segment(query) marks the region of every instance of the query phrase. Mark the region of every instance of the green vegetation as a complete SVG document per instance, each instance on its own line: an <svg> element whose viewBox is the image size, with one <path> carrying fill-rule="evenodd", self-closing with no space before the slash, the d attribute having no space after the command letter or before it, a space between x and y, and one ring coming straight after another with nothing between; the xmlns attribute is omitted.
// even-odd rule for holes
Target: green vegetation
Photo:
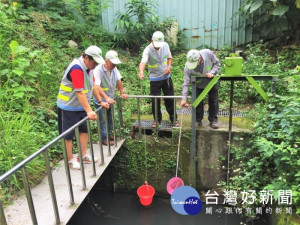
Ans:
<svg viewBox="0 0 300 225"><path fill-rule="evenodd" d="M150 10L148 3L142 6L140 1L130 1L127 5L128 9L125 14L118 13L118 31L123 30L127 32L124 36L107 33L99 24L99 11L109 5L109 1L86 0L43 1L23 0L18 2L0 1L0 148L0 174L4 173L58 135L56 120L56 98L60 80L64 70L72 58L79 56L91 44L100 46L104 53L116 45L133 50L137 40L141 44L148 44L153 31L158 28L164 30L171 26L171 19L161 23L159 27L153 26L158 20L157 14ZM253 127L254 135L246 149L233 148L233 158L239 162L233 164L242 169L231 177L231 187L238 189L256 188L261 189L292 189L294 193L294 202L300 203L299 188L300 167L299 150L299 122L300 108L299 89L300 85L299 74L300 57L299 48L279 47L269 50L262 41L241 46L245 56L243 74L270 74L279 75L276 94L270 95L270 101L266 104L248 82L236 82L233 107L248 110L249 117L255 122ZM121 54L121 59L124 63L118 67L123 77L125 92L129 94L142 95L149 94L149 80L139 81L138 76L138 65L141 57L128 56L125 49L117 49ZM183 81L183 69L186 58L186 52L173 54L172 77L174 83L175 95L180 95ZM173 173L175 156L169 156L167 151L158 156L154 154L149 159L149 168L155 168L157 161L162 160L163 171ZM18 174L1 185L0 197L5 200L22 187ZM125 100L123 109L124 121L128 132L133 120L133 114L136 114L137 103L136 99ZM35 183L42 178L44 163L43 158L38 158L27 167L31 182ZM132 175L136 174L137 163L143 164L142 157L137 159L130 153L131 149L143 151L143 144L128 142L125 163L132 162ZM230 83L222 81L219 94L222 108L228 109ZM61 149L58 145L50 149L52 159L61 159ZM233 50L229 46L216 52L221 61ZM150 100L141 101L143 114L150 114ZM70 48L67 44L70 39L78 43L78 48ZM263 89L270 92L270 82L261 82ZM143 32L140 37L139 41L135 36L130 36L130 32ZM130 15L139 16L137 21L131 21ZM154 150L157 143L148 143ZM172 143L166 141L166 145L174 147ZM137 178L139 185L142 178ZM171 51L177 49L173 45Z"/></svg>
<svg viewBox="0 0 300 225"><path fill-rule="evenodd" d="M239 12L242 17L246 20L248 26L252 26L254 30L253 31L262 35L263 38L268 38L270 34L274 33L276 37L282 38L282 41L289 43L293 43L295 45L299 45L300 41L300 30L299 32L300 24L300 16L299 12L300 6L300 0L272 0L268 1L260 0L247 0L245 4L240 8ZM255 19L251 19L254 15Z"/></svg>
<svg viewBox="0 0 300 225"><path fill-rule="evenodd" d="M136 50L138 51L141 46L146 44L151 39L152 35L156 30L160 30L164 33L171 28L173 21L171 18L165 18L162 22L159 17L155 12L157 5L154 1L150 1L130 0L125 6L126 11L123 13L119 11L116 15L116 32L119 32L114 34L114 39L118 47L125 47Z"/></svg>
<svg viewBox="0 0 300 225"><path fill-rule="evenodd" d="M162 195L166 194L166 185L169 179L175 176L178 144L178 137L179 133L177 128L173 133L171 138L158 138L154 136L146 135L146 147L144 136L142 142L138 142L136 139L130 140L126 140L125 145L126 146L121 149L122 155L118 154L112 162L113 171L112 182L116 183L118 187L124 191L132 192L146 180L152 185L154 185L157 193ZM189 150L190 142L189 131L183 131L183 135L181 145L179 163L178 176L185 180L188 180L188 173L184 172L188 170L189 160Z"/></svg>

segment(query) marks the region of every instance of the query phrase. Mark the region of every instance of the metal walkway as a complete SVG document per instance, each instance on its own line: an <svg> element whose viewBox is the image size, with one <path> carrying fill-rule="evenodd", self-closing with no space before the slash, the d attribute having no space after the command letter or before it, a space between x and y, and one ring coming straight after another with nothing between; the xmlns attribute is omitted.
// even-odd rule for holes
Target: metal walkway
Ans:
<svg viewBox="0 0 300 225"><path fill-rule="evenodd" d="M98 161L96 164L96 176L93 176L93 171L92 164L84 164L86 177L86 183L87 189L83 190L82 185L81 173L80 170L70 170L71 174L74 197L75 204L71 206L68 193L68 185L65 170L64 161L59 162L60 166L53 169L52 173L56 195L61 224L66 224L97 181L118 151L124 142L124 139L118 141L118 147L111 146L111 155L108 157L108 147L103 145L104 155L104 164L100 166ZM32 188L31 187L32 196L38 224L45 225L52 225L56 224L55 217L53 210L47 176L46 176L41 183ZM27 225L32 224L31 218L26 198L24 195L13 202L15 203L4 209L8 225ZM95 156L99 159L100 157L100 152L99 145L93 144Z"/></svg>

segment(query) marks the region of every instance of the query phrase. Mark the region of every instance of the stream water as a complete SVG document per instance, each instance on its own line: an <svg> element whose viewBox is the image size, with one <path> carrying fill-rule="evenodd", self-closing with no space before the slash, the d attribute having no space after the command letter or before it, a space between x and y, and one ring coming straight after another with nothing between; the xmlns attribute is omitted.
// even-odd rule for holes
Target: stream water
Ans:
<svg viewBox="0 0 300 225"><path fill-rule="evenodd" d="M206 214L205 205L200 213L194 216L186 215L181 215L175 212L172 207L169 198L162 198L154 196L153 202L150 207L145 207L140 204L138 196L134 194L118 193L119 192L105 191L100 188L94 187L86 198L82 203L68 223L68 225L147 225L197 225L201 224L206 225L243 225L245 224L250 225L265 225L269 224L266 218L261 218L260 221L256 221L249 223L245 222L242 216L234 213L232 214L224 214L225 210L224 206L220 206L218 205L213 207L213 214ZM222 211L222 213L216 213L216 211Z"/></svg>

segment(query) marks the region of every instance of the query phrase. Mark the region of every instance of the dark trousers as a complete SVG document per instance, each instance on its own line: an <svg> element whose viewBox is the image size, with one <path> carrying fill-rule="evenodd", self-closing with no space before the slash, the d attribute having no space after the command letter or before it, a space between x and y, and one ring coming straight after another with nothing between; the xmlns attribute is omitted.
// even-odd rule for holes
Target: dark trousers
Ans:
<svg viewBox="0 0 300 225"><path fill-rule="evenodd" d="M219 110L218 92L219 84L215 84L213 88L209 91L208 95L208 99L209 111L208 120L211 122L216 122L218 121L218 117L217 117ZM203 119L204 111L203 101L202 100L196 108L196 121L199 122ZM201 89L196 87L196 96L198 97L204 89Z"/></svg>
<svg viewBox="0 0 300 225"><path fill-rule="evenodd" d="M172 80L171 78L167 78L169 79L158 81L150 81L150 95L158 96L161 95L161 90L165 96L174 96L174 90ZM166 109L169 115L170 121L174 123L174 99L164 99ZM160 99L158 97L157 102L157 113L158 117L157 119L160 124L162 120L161 106L160 103ZM152 113L155 121L155 100L153 97L152 102ZM177 116L175 113L175 121Z"/></svg>

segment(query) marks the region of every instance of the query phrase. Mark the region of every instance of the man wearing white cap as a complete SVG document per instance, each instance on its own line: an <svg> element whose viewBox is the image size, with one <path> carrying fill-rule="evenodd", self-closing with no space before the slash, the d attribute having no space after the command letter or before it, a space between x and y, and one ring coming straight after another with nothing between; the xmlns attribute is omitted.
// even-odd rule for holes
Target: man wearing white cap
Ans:
<svg viewBox="0 0 300 225"><path fill-rule="evenodd" d="M78 122L87 116L92 120L96 120L97 116L95 112L91 108L89 103L92 95L93 77L89 73L90 70L95 68L98 63L104 63L101 49L96 46L89 46L81 57L73 60L69 65L65 71L60 86L59 93L57 99L58 115L59 133L63 133ZM71 167L75 169L80 169L79 158L74 158L72 152L72 142L75 132L74 130L64 137L65 139L68 161ZM88 140L87 127L85 122L79 126L80 138L83 159L83 163L91 163L91 157L86 151ZM105 108L109 105L103 104Z"/></svg>
<svg viewBox="0 0 300 225"><path fill-rule="evenodd" d="M93 71L94 78L95 80L93 92L94 96L94 101L97 108L101 102L106 102L110 104L114 104L115 94L115 87L117 86L119 90L120 94L123 99L127 99L128 95L123 93L123 85L121 79L122 78L116 66L121 63L121 62L116 51L111 50L106 53L105 58L105 64L97 66ZM99 110L99 114L101 125L102 144L108 145L107 140L107 135L105 127L105 121L103 108ZM110 134L112 130L112 120L111 107L107 110L109 137L110 145L114 145L114 137Z"/></svg>
<svg viewBox="0 0 300 225"><path fill-rule="evenodd" d="M218 71L220 67L220 63L218 58L214 54L210 49L204 49L199 51L192 48L187 54L187 61L185 65L184 72L184 81L183 85L181 106L183 107L186 105L189 83L190 85L191 74L197 75L205 75L207 78L196 84L196 96L199 96L213 77L218 74ZM214 129L218 129L218 117L217 117L219 109L218 96L218 89L219 85L217 82L208 94L209 114L208 119L210 122L210 126ZM202 100L198 106L197 105L196 112L196 118L197 126L202 126L202 121L204 113L203 104Z"/></svg>
<svg viewBox="0 0 300 225"><path fill-rule="evenodd" d="M169 46L164 40L164 36L162 32L157 31L153 33L151 43L144 49L141 62L139 66L139 75L140 79L144 79L144 71L147 63L148 65L150 84L150 94L156 96L161 95L161 90L165 96L174 96L174 90L170 72L172 63L172 56L170 51ZM172 123L176 122L176 113L174 119L174 99L165 99L165 105L170 119ZM160 99L157 100L157 104L158 118L155 118L155 101L156 100L152 99L152 113L155 121L157 121L160 125L162 118L162 116L160 103ZM152 127L156 127L156 122L154 122ZM177 122L175 126L180 126Z"/></svg>

